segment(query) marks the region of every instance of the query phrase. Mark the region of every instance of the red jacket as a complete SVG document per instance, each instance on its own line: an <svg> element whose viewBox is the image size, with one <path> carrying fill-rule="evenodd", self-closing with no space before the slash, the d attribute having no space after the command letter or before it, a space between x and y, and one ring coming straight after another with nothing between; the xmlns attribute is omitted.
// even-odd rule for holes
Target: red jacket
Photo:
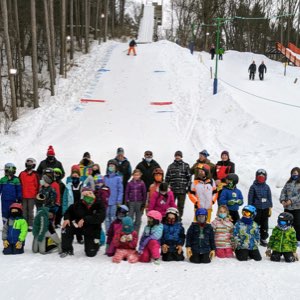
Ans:
<svg viewBox="0 0 300 300"><path fill-rule="evenodd" d="M21 183L22 189L22 198L25 199L35 199L39 191L39 180L40 180L37 172L36 171L32 171L30 174L26 169L19 174L19 178Z"/></svg>
<svg viewBox="0 0 300 300"><path fill-rule="evenodd" d="M135 250L137 245L138 238L137 233L136 231L131 232L132 238L132 240L131 241L121 242L120 239L123 235L127 235L126 233L122 232L122 228L115 233L113 240L113 245L118 249L130 249Z"/></svg>
<svg viewBox="0 0 300 300"><path fill-rule="evenodd" d="M55 190L56 194L56 199L55 204L59 206L61 206L61 201L60 188L59 183L58 183L54 181L51 185L51 187Z"/></svg>

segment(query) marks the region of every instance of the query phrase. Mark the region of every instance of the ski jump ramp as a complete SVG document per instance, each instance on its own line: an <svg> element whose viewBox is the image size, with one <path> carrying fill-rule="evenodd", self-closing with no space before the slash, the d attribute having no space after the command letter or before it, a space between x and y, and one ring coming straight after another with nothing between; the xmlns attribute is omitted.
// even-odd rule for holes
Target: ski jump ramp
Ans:
<svg viewBox="0 0 300 300"><path fill-rule="evenodd" d="M147 4L144 6L143 15L140 25L138 34L138 38L137 42L142 43L150 43L153 41L154 25L154 11L155 7L151 4Z"/></svg>

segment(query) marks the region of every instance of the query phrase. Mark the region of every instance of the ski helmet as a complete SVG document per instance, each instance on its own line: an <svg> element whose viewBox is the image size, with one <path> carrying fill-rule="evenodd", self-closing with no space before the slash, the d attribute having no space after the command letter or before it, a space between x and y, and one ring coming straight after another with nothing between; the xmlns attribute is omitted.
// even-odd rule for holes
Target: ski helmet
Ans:
<svg viewBox="0 0 300 300"><path fill-rule="evenodd" d="M10 210L13 209L17 209L22 212L23 212L23 207L21 203L15 203L11 204L9 208Z"/></svg>
<svg viewBox="0 0 300 300"><path fill-rule="evenodd" d="M159 174L163 175L164 173L162 169L160 168L156 168L154 169L152 174L155 175L155 174Z"/></svg>
<svg viewBox="0 0 300 300"><path fill-rule="evenodd" d="M116 215L119 219L120 216L121 218L126 216L128 214L129 210L127 206L126 205L122 205L118 207L116 211Z"/></svg>
<svg viewBox="0 0 300 300"><path fill-rule="evenodd" d="M54 173L61 175L62 175L62 170L59 168L55 168L53 169Z"/></svg>
<svg viewBox="0 0 300 300"><path fill-rule="evenodd" d="M149 217L160 222L161 222L162 218L162 216L160 212L155 210L152 210L148 212L147 215Z"/></svg>
<svg viewBox="0 0 300 300"><path fill-rule="evenodd" d="M256 172L256 177L262 175L266 177L267 177L267 173L266 170L262 169L258 169Z"/></svg>
<svg viewBox="0 0 300 300"><path fill-rule="evenodd" d="M281 227L291 226L293 222L294 218L292 214L290 213L284 212L279 214L277 222L278 222L278 226Z"/></svg>
<svg viewBox="0 0 300 300"><path fill-rule="evenodd" d="M118 166L118 162L114 159L112 159L107 162L107 166L111 164L115 165L117 170Z"/></svg>
<svg viewBox="0 0 300 300"><path fill-rule="evenodd" d="M14 175L16 172L16 166L12 163L6 163L4 167L5 171L6 174L10 175Z"/></svg>
<svg viewBox="0 0 300 300"><path fill-rule="evenodd" d="M53 180L52 181L54 180L54 170L51 168L45 168L43 171L43 175L46 175Z"/></svg>
<svg viewBox="0 0 300 300"><path fill-rule="evenodd" d="M207 210L204 208L198 208L195 213L196 217L202 215L207 216L208 214Z"/></svg>
<svg viewBox="0 0 300 300"><path fill-rule="evenodd" d="M94 176L94 180L95 184L104 184L104 177L102 175L98 174Z"/></svg>
<svg viewBox="0 0 300 300"><path fill-rule="evenodd" d="M36 167L36 163L37 163L35 159L33 158L27 158L25 162L25 166L26 168L30 166L32 170L33 169Z"/></svg>
<svg viewBox="0 0 300 300"><path fill-rule="evenodd" d="M246 211L250 213L251 214L251 218L254 218L256 215L256 208L254 206L250 205L246 205L242 210L242 211Z"/></svg>
<svg viewBox="0 0 300 300"><path fill-rule="evenodd" d="M179 212L177 208L173 207L169 207L166 212L166 215L170 214L169 213L173 214L178 217L179 216Z"/></svg>
<svg viewBox="0 0 300 300"><path fill-rule="evenodd" d="M239 180L239 178L237 174L231 173L229 174L228 174L226 178L228 181L232 181L234 184L234 185L238 184Z"/></svg>

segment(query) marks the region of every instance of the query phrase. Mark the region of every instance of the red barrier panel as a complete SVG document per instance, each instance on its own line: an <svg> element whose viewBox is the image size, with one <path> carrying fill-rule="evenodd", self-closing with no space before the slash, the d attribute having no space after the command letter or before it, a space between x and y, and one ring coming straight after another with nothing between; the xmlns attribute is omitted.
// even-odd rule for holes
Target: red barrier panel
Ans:
<svg viewBox="0 0 300 300"><path fill-rule="evenodd" d="M170 105L174 103L172 102L168 101L170 102L152 102L149 104L154 105Z"/></svg>
<svg viewBox="0 0 300 300"><path fill-rule="evenodd" d="M290 51L289 51L290 49L283 46L281 43L277 42L276 45L276 49L278 50L293 63L295 64L293 65L300 67L300 59L299 59Z"/></svg>
<svg viewBox="0 0 300 300"><path fill-rule="evenodd" d="M95 102L102 103L106 102L106 100L102 100L92 99L88 99L82 98L80 101L85 103L90 102Z"/></svg>
<svg viewBox="0 0 300 300"><path fill-rule="evenodd" d="M289 43L288 46L289 50L290 49L295 53L300 55L300 48L299 48L295 45L293 43Z"/></svg>

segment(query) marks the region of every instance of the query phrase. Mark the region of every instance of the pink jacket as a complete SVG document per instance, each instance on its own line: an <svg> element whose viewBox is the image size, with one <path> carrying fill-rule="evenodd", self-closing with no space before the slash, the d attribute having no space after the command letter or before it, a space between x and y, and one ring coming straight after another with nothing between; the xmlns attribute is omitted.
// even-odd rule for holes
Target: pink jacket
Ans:
<svg viewBox="0 0 300 300"><path fill-rule="evenodd" d="M148 211L152 210L156 210L160 212L164 218L166 212L169 207L173 207L177 208L177 206L174 201L174 196L172 191L168 191L166 195L163 195L156 191L156 193L155 191L150 199L150 200L148 208Z"/></svg>
<svg viewBox="0 0 300 300"><path fill-rule="evenodd" d="M115 234L113 240L113 244L116 249L130 249L135 250L137 245L138 240L138 236L136 231L131 232L132 238L132 240L131 241L121 242L120 239L123 236L129 235L123 232L121 227Z"/></svg>
<svg viewBox="0 0 300 300"><path fill-rule="evenodd" d="M211 224L214 230L214 232L216 248L232 248L233 240L233 229L234 225L233 224L229 219L230 218L222 219L216 216L216 218Z"/></svg>

